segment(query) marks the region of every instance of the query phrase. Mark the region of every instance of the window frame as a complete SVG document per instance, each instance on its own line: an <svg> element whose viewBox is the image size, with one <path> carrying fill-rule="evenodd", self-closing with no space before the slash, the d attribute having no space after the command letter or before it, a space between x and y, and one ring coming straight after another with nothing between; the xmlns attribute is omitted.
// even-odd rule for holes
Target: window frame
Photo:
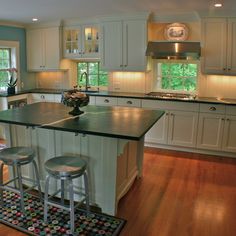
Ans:
<svg viewBox="0 0 236 236"><path fill-rule="evenodd" d="M99 79L101 66L101 62L99 61L78 61L76 62L77 74L77 79L76 81L78 86L80 86L80 80L78 72L79 71L78 68L78 64L81 63L86 63L87 65L86 72L88 73L88 77L90 75L89 70L89 63L98 63L98 74L95 75L98 75L98 81ZM89 85L92 89L96 89L99 88L99 90L108 90L109 84L109 72L107 72L107 86L102 85L94 86L89 84ZM92 75L94 75L93 73ZM82 86L83 88L83 85Z"/></svg>
<svg viewBox="0 0 236 236"><path fill-rule="evenodd" d="M11 50L11 68L16 68L18 72L17 73L17 80L18 78L17 85L16 84L17 91L20 87L21 82L20 73L20 63L19 46L19 41L12 41L0 40L0 48L10 48ZM0 88L0 91L6 91L6 89L4 89Z"/></svg>
<svg viewBox="0 0 236 236"><path fill-rule="evenodd" d="M200 61L198 60L178 60L170 59L172 60L164 59L153 59L153 81L152 88L153 86L153 91L159 92L174 93L185 94L196 95L198 92L199 85L200 69ZM197 64L197 68L196 83L196 90L194 91L179 90L165 89L158 87L158 82L157 78L159 77L158 74L158 63L172 63L193 64Z"/></svg>

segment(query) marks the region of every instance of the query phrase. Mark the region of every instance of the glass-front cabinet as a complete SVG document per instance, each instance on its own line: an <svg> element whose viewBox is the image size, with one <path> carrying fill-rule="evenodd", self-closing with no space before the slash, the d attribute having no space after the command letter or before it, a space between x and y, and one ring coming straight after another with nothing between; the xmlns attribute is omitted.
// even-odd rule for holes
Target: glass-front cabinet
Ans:
<svg viewBox="0 0 236 236"><path fill-rule="evenodd" d="M64 57L67 58L90 58L94 59L99 58L99 29L98 25L82 25L80 26L72 27L68 27L64 28Z"/></svg>

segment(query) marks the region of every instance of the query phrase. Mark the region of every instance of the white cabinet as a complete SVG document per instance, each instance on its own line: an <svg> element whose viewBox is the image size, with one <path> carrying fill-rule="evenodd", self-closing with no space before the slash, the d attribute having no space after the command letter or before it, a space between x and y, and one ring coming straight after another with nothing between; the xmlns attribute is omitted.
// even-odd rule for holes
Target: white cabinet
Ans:
<svg viewBox="0 0 236 236"><path fill-rule="evenodd" d="M117 104L117 97L110 97L100 96L96 96L96 105L109 106L116 106Z"/></svg>
<svg viewBox="0 0 236 236"><path fill-rule="evenodd" d="M203 46L202 54L203 58L202 65L203 72L207 74L222 74L231 75L236 74L236 43L235 45L236 37L236 18L207 18L202 20L202 48Z"/></svg>
<svg viewBox="0 0 236 236"><path fill-rule="evenodd" d="M118 106L131 107L141 107L141 99L131 98L118 98L118 103L117 101Z"/></svg>
<svg viewBox="0 0 236 236"><path fill-rule="evenodd" d="M227 105L226 108L226 113L224 131L223 136L222 149L225 151L236 152L236 106L231 106Z"/></svg>
<svg viewBox="0 0 236 236"><path fill-rule="evenodd" d="M32 93L28 95L29 99L29 103L44 102L60 102L61 95L56 94L52 94L36 93Z"/></svg>
<svg viewBox="0 0 236 236"><path fill-rule="evenodd" d="M221 150L222 144L222 138L224 125L225 117L225 105L215 104L200 104L200 108L199 121L198 129L197 146L198 148L214 150Z"/></svg>
<svg viewBox="0 0 236 236"><path fill-rule="evenodd" d="M142 100L142 107L145 108L154 109L165 110L165 114L150 130L145 137L145 142L152 144L164 144L180 146L191 147L195 147L196 145L197 130L198 118L198 113L199 105L195 103L171 102L167 101L147 100Z"/></svg>
<svg viewBox="0 0 236 236"><path fill-rule="evenodd" d="M64 57L67 58L74 58L78 59L83 58L90 58L95 59L100 57L99 52L99 28L98 24L83 24L85 25L81 25L70 27L65 27L63 31L64 36L63 40L64 44Z"/></svg>
<svg viewBox="0 0 236 236"><path fill-rule="evenodd" d="M103 69L110 71L146 71L146 58L145 53L147 42L147 19L140 19L120 20L119 19L102 22L102 30L101 59Z"/></svg>
<svg viewBox="0 0 236 236"><path fill-rule="evenodd" d="M60 66L60 27L49 27L51 28L28 29L27 32L27 66L28 70L36 71L53 70L58 70Z"/></svg>

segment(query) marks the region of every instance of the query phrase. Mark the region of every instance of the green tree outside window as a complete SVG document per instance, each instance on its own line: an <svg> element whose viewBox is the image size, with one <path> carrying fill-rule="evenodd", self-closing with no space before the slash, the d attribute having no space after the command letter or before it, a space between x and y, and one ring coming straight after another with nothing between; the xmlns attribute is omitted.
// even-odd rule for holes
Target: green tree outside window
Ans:
<svg viewBox="0 0 236 236"><path fill-rule="evenodd" d="M9 81L9 72L5 70L11 68L11 49L9 48L0 48L0 90L6 90L7 86L7 84Z"/></svg>
<svg viewBox="0 0 236 236"><path fill-rule="evenodd" d="M165 62L157 63L157 68L158 74L157 79L159 82L159 88L163 90L168 90L168 91L172 90L176 92L177 91L183 91L192 92L196 91L197 87L197 83L198 67L197 63L193 63Z"/></svg>
<svg viewBox="0 0 236 236"><path fill-rule="evenodd" d="M79 62L77 67L78 71L77 75L77 79L79 86L85 86L86 82L85 76L84 76L81 78L82 73L86 72L88 75L88 81L89 86L93 86L97 87L102 86L108 86L108 73L100 69L100 63L98 62Z"/></svg>

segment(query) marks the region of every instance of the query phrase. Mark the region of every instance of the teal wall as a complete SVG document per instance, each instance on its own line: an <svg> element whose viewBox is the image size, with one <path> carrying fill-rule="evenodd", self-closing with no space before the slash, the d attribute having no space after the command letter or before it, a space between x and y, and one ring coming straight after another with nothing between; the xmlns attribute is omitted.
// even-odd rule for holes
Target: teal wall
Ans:
<svg viewBox="0 0 236 236"><path fill-rule="evenodd" d="M20 28L11 26L1 26L0 24L0 40L19 41L20 47L19 52L20 50L20 67L21 77L21 81L24 82L24 87L25 89L34 87L35 86L35 82L33 78L28 78L33 76L31 73L27 73L27 67L26 48L26 31L24 28Z"/></svg>

